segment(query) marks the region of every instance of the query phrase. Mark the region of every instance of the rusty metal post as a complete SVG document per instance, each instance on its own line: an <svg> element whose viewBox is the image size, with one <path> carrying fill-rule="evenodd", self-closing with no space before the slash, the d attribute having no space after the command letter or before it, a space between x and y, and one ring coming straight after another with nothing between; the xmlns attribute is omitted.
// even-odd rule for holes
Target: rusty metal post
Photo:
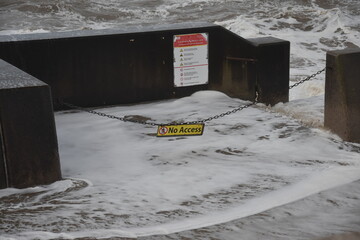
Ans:
<svg viewBox="0 0 360 240"><path fill-rule="evenodd" d="M326 75L325 98L325 116L324 125L343 139L347 141L360 143L360 48L352 48L348 49L328 52L326 60Z"/></svg>
<svg viewBox="0 0 360 240"><path fill-rule="evenodd" d="M56 132L50 90L49 86L33 77L0 59L0 157L0 189L9 187L22 188L38 185L48 184L61 179L61 174Z"/></svg>

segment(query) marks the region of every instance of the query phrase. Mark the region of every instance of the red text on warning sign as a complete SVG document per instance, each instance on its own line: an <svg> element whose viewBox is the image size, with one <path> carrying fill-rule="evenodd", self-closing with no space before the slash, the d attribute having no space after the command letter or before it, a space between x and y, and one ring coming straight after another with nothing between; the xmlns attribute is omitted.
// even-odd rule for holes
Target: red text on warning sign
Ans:
<svg viewBox="0 0 360 240"><path fill-rule="evenodd" d="M176 38L174 42L174 47L178 48L181 47L186 47L203 45L207 45L208 43L207 39L201 34L189 34L185 35L180 35L176 36Z"/></svg>

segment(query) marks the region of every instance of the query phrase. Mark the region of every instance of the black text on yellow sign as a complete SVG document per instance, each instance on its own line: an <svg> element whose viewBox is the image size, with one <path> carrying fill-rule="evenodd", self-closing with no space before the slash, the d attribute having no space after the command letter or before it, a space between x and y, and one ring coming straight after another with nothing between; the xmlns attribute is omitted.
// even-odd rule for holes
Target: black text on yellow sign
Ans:
<svg viewBox="0 0 360 240"><path fill-rule="evenodd" d="M184 124L182 125L170 125L160 126L158 127L157 136L160 137L182 136L198 136L203 134L204 128L204 124Z"/></svg>

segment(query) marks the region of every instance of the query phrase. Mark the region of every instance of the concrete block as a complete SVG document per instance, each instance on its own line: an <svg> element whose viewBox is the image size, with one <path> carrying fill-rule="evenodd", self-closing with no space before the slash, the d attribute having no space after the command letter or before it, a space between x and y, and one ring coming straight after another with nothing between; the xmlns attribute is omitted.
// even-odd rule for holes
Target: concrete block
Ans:
<svg viewBox="0 0 360 240"><path fill-rule="evenodd" d="M324 125L339 136L346 141L360 143L360 48L352 48L348 49L328 52L326 58L326 75L325 98L325 114Z"/></svg>
<svg viewBox="0 0 360 240"><path fill-rule="evenodd" d="M259 102L272 105L281 102L288 102L289 98L289 73L290 51L290 42L271 37L267 37L261 38L248 39L255 47L255 58L257 59L255 72L257 76L256 87L259 92Z"/></svg>
<svg viewBox="0 0 360 240"><path fill-rule="evenodd" d="M48 184L61 179L61 174L57 140L52 104L50 89L48 85L0 59L0 163L0 188L14 187L15 188L23 188L38 185Z"/></svg>

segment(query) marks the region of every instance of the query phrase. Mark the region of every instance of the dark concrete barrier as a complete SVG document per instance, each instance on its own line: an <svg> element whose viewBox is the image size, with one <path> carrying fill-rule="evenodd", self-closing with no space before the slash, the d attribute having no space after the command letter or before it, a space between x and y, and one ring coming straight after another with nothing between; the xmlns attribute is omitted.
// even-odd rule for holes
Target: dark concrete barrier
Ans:
<svg viewBox="0 0 360 240"><path fill-rule="evenodd" d="M39 184L44 184L59 180L61 176L53 112L53 101L56 110L63 107L58 100L64 101L85 107L132 103L186 96L200 90L212 89L224 92L230 96L255 101L255 91L259 92L259 101L268 104L288 101L289 81L289 60L290 42L272 38L245 39L217 25L200 23L201 24L183 24L132 29L87 31L81 31L58 33L0 36L0 58L17 67L17 69L1 60L0 89L0 122L1 126L0 139L0 188L9 187L26 187ZM183 76L191 79L190 84L184 84ZM52 100L50 93L51 86Z"/></svg>
<svg viewBox="0 0 360 240"><path fill-rule="evenodd" d="M290 43L283 40L270 37L266 37L264 38L250 39L256 48L256 57L258 60L257 68L254 70L257 76L257 86L259 93L259 102L267 103L273 105L279 102L287 102L289 94L289 72L290 68L289 64L290 60L289 56L290 50Z"/></svg>
<svg viewBox="0 0 360 240"><path fill-rule="evenodd" d="M328 52L326 62L326 76L325 99L325 120L324 125L346 141L355 142L360 143L360 48L355 48L349 49Z"/></svg>
<svg viewBox="0 0 360 240"><path fill-rule="evenodd" d="M0 59L0 189L10 187L21 188L44 184L48 184L61 179L61 174L56 133L50 90L49 86Z"/></svg>
<svg viewBox="0 0 360 240"><path fill-rule="evenodd" d="M269 104L288 101L289 67L289 42L273 38L254 39L246 40L220 26L204 23L198 24L182 24L145 28L114 30L80 31L60 33L53 33L7 36L0 36L0 57L51 86L54 102L59 99L83 106L98 106L139 102L185 96L197 91L206 89L219 90L231 96L254 101L256 88L260 93L260 101ZM208 37L208 83L184 87L174 87L174 36L193 33L206 33ZM60 105L55 105L55 109L59 109Z"/></svg>

